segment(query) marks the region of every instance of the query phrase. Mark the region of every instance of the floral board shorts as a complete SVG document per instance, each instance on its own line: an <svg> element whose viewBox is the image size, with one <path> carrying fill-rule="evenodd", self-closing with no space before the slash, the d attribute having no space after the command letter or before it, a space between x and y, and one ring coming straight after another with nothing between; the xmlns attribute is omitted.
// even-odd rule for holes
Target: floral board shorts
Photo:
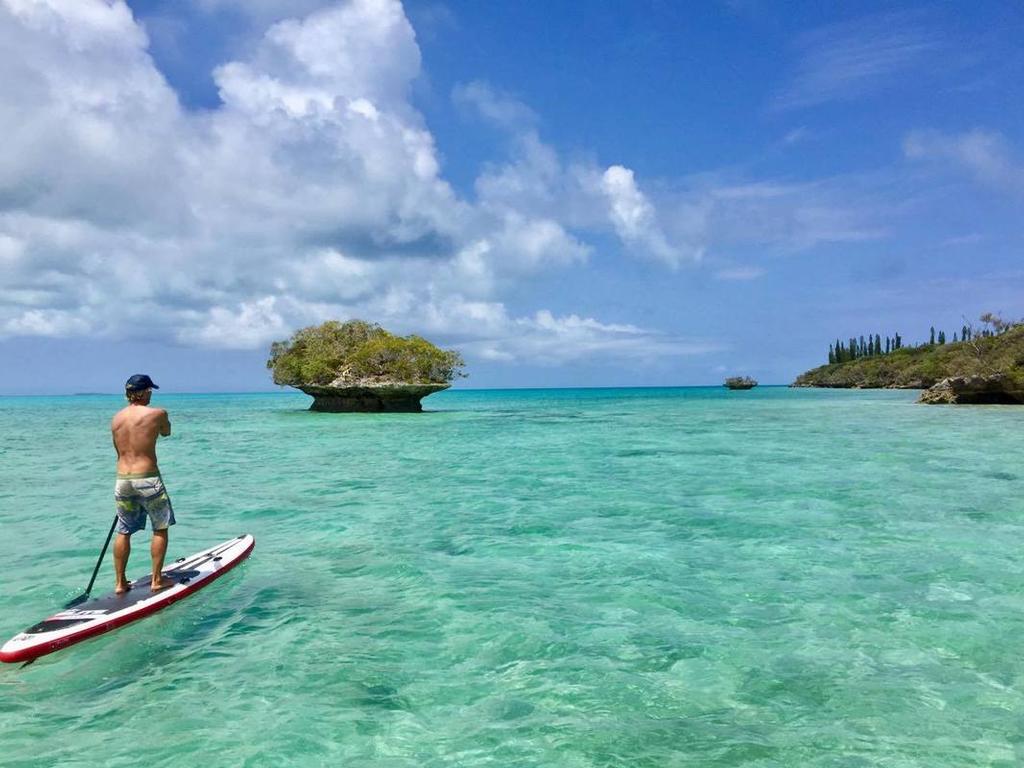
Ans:
<svg viewBox="0 0 1024 768"><path fill-rule="evenodd" d="M118 474L115 485L115 500L117 515L116 531L121 534L130 535L137 531L144 529L147 515L153 532L167 529L176 523L170 499L159 474L148 474L142 475L130 474L122 475Z"/></svg>

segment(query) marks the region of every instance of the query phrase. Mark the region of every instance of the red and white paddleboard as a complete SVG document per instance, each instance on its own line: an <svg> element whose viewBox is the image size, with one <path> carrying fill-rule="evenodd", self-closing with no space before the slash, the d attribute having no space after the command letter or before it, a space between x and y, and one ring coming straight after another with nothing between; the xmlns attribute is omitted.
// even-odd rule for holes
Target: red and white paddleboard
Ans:
<svg viewBox="0 0 1024 768"><path fill-rule="evenodd" d="M109 594L61 611L18 634L0 648L0 662L27 662L146 617L190 595L211 583L248 557L255 545L255 537L245 534L185 558L180 558L164 572L164 576L178 583L157 593L150 591L150 574L133 582L130 590L123 595Z"/></svg>

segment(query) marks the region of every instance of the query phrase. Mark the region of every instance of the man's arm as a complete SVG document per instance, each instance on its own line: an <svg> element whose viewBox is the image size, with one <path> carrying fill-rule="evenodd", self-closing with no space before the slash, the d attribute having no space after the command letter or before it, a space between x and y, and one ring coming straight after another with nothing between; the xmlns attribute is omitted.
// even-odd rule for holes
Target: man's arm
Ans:
<svg viewBox="0 0 1024 768"><path fill-rule="evenodd" d="M167 437L171 435L171 424L166 410L161 410L160 419L160 425L159 434L162 436Z"/></svg>

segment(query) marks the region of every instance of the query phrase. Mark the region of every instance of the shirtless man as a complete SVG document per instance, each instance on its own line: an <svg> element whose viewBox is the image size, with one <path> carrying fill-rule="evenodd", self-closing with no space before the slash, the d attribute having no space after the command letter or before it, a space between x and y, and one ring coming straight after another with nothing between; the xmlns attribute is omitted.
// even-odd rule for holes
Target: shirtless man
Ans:
<svg viewBox="0 0 1024 768"><path fill-rule="evenodd" d="M132 587L124 575L131 548L130 537L135 532L144 529L147 515L153 532L151 546L152 569L151 588L154 592L174 585L174 581L163 577L162 569L168 541L168 528L175 523L172 505L163 484L157 464L156 447L158 436L171 436L171 426L166 410L149 407L153 389L159 388L147 374L135 374L126 381L125 392L129 404L114 416L111 425L113 441L117 454L117 478L115 486L115 501L117 512L116 538L114 546L115 592L122 595Z"/></svg>

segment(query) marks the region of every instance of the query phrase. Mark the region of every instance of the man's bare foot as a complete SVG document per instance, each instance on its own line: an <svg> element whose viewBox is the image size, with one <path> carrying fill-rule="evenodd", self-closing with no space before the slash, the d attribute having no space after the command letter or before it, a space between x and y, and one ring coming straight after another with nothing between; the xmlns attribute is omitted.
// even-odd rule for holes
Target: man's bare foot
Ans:
<svg viewBox="0 0 1024 768"><path fill-rule="evenodd" d="M128 582L116 584L114 591L116 595L120 595L124 594L130 590L132 585Z"/></svg>
<svg viewBox="0 0 1024 768"><path fill-rule="evenodd" d="M151 589L153 592L157 592L173 586L178 583L175 580L162 577L159 582L151 582Z"/></svg>

